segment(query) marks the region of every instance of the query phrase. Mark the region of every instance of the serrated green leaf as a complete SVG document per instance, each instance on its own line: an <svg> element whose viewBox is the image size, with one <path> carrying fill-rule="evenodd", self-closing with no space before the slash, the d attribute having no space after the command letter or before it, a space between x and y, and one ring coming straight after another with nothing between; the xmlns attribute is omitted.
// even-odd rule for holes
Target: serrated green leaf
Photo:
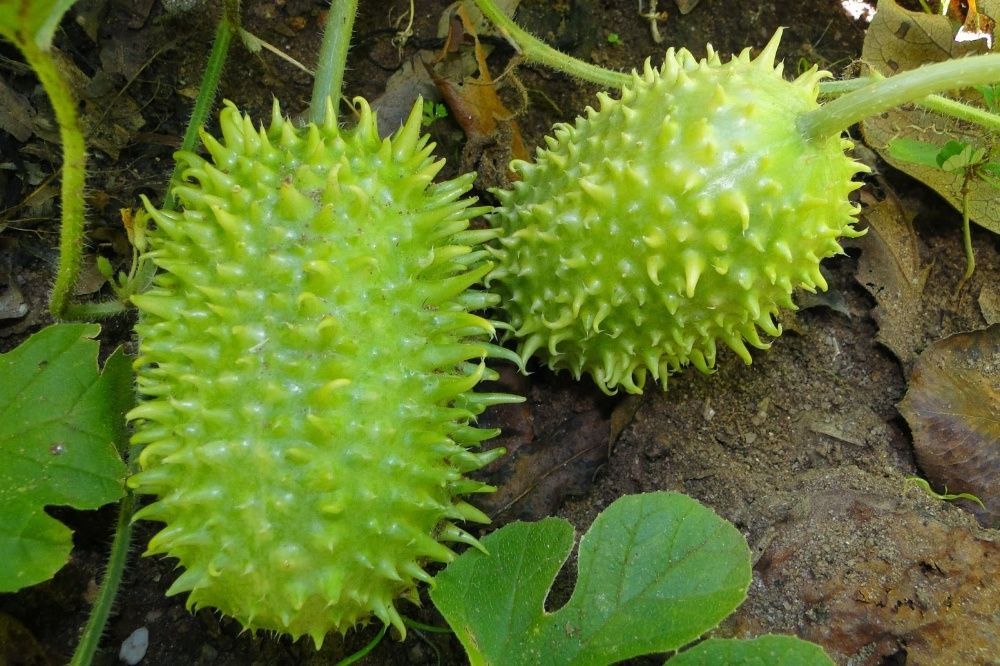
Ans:
<svg viewBox="0 0 1000 666"><path fill-rule="evenodd" d="M77 0L0 0L0 34L19 46L32 41L36 47L42 50L49 50L56 29L64 14Z"/></svg>
<svg viewBox="0 0 1000 666"><path fill-rule="evenodd" d="M768 635L748 640L711 638L667 661L667 666L833 666L834 662L820 646L792 636Z"/></svg>
<svg viewBox="0 0 1000 666"><path fill-rule="evenodd" d="M468 550L438 575L430 597L459 637L473 664L545 664L604 665L639 655L672 650L687 644L718 624L744 600L751 576L750 553L740 532L705 506L682 494L662 492L622 497L599 515L580 543L577 585L567 605L549 614L543 604L556 575L572 549L573 529L568 522L552 517L536 523L514 523L497 530L482 541L490 555Z"/></svg>
<svg viewBox="0 0 1000 666"><path fill-rule="evenodd" d="M124 441L124 414L132 393L130 364L120 349L107 360L102 373L97 366L98 343L93 339L101 328L94 324L58 324L42 330L0 358L0 480L0 592L14 591L52 577L67 561L71 547L71 530L44 512L46 506L58 505L84 509L93 509L122 497L125 466L118 452Z"/></svg>

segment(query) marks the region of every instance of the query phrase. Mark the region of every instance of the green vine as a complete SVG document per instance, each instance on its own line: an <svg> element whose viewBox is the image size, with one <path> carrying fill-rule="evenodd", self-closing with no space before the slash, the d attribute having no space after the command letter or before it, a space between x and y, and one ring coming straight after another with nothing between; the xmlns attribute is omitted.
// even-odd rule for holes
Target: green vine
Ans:
<svg viewBox="0 0 1000 666"><path fill-rule="evenodd" d="M1000 81L1000 54L990 54L975 57L950 60L927 65L887 78L879 79L864 87L839 97L804 115L799 122L800 130L806 135L816 137L829 136L841 131L867 117L914 100L920 100L938 91L965 88ZM980 120L984 118L993 127L1000 127L1000 116L981 110Z"/></svg>
<svg viewBox="0 0 1000 666"><path fill-rule="evenodd" d="M63 154L62 174L60 195L62 207L60 233L60 258L49 306L52 315L58 319L74 318L81 314L77 305L70 302L77 279L83 252L83 235L85 223L85 211L86 145L77 115L74 96L62 75L50 51L37 45L34 40L28 39L17 43L27 63L32 67L49 99L59 128Z"/></svg>
<svg viewBox="0 0 1000 666"><path fill-rule="evenodd" d="M632 80L631 75L611 70L579 60L557 50L541 41L520 27L490 0L475 0L478 7L487 18L503 31L515 49L529 61L536 62L572 76L610 88L622 88Z"/></svg>
<svg viewBox="0 0 1000 666"><path fill-rule="evenodd" d="M358 0L338 0L333 3L328 15L312 92L310 110L310 121L317 125L323 124L328 106L335 115L341 94L344 72L357 10Z"/></svg>
<svg viewBox="0 0 1000 666"><path fill-rule="evenodd" d="M136 506L136 497L130 490L127 490L119 505L119 514L105 574L87 622L76 649L70 661L70 666L90 666L97 649L121 582L128 555L132 533L132 519Z"/></svg>

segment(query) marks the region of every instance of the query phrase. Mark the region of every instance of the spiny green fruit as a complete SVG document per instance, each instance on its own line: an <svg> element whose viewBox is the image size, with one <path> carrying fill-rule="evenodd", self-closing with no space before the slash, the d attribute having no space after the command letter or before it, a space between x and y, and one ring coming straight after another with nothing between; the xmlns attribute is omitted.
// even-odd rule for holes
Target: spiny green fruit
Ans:
<svg viewBox="0 0 1000 666"><path fill-rule="evenodd" d="M505 352L487 342L494 332L492 323L469 312L494 304L496 297L471 289L491 267L482 244L497 232L468 229L470 217L480 212L465 195L474 176L432 184L443 162L434 162L426 136L420 137L421 104L393 137L381 140L368 104L358 99L359 122L353 131L339 130L334 120L297 129L275 109L270 127L258 130L230 104L221 114L222 142L202 134L212 161L181 152L186 182L174 188L183 212L157 211L145 202L157 227L149 232L150 256L161 269L153 289L133 299L140 310L138 388L147 399L132 411L141 470L129 482L139 492L159 496L136 516L166 523L146 551L176 557L185 569L167 593L189 592L188 607L213 606L250 628L311 636L319 646L328 631L343 632L373 615L406 632L393 601L402 596L416 600L415 583L432 581L422 566L453 559L446 542L476 542L451 521L489 519L459 496L493 489L465 476L501 454L471 450L496 433L469 425L487 405L516 400L509 395L471 392L481 379L493 376L482 360Z"/></svg>
<svg viewBox="0 0 1000 666"><path fill-rule="evenodd" d="M765 349L757 329L773 337L781 333L773 318L780 308L795 308L790 296L795 287L827 288L818 266L822 258L841 252L837 237L859 235L853 226L858 209L847 198L858 185L851 178L865 168L844 155L852 144L838 135L817 141L805 138L795 123L801 114L817 107L818 82L829 74L812 70L789 83L774 64L780 32L754 61L747 50L724 65L709 46L708 57L698 62L687 50L669 50L661 70L646 66L616 100L600 95L600 110L588 109L586 118L558 126L532 164L517 160L512 167L522 178L511 190L498 192L501 203L494 220L505 232L496 253L500 263L489 278L508 314L523 359L537 352L552 368L589 373L603 390L641 392L647 373L657 380L689 363L708 373L714 366L718 340L750 363L746 343Z"/></svg>

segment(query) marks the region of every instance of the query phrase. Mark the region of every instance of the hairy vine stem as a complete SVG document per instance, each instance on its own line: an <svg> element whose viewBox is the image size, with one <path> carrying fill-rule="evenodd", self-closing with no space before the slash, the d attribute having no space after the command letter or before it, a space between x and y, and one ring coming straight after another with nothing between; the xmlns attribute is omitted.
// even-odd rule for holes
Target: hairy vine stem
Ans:
<svg viewBox="0 0 1000 666"><path fill-rule="evenodd" d="M240 10L240 0L225 0L222 15L218 23L212 47L205 68L189 121L180 146L180 151L189 151L194 149L198 141L200 131L204 126L213 107L222 72L233 36L238 33L241 27ZM171 188L181 177L181 165L176 163L168 183L167 191L163 204L163 209L174 210L177 204Z"/></svg>
<svg viewBox="0 0 1000 666"><path fill-rule="evenodd" d="M71 305L72 292L76 282L82 257L85 220L85 205L86 149L84 137L77 116L75 99L50 51L39 46L34 40L26 39L17 44L25 58L36 74L50 101L59 127L63 156L60 198L61 202L60 257L58 269L49 304L52 315L58 319L66 318Z"/></svg>
<svg viewBox="0 0 1000 666"><path fill-rule="evenodd" d="M318 125L324 122L327 109L327 100L332 100L331 107L336 114L341 95L344 73L354 22L357 12L358 0L333 0L328 15L315 76L310 106L309 120Z"/></svg>
<svg viewBox="0 0 1000 666"><path fill-rule="evenodd" d="M118 519L104 578L79 643L70 661L70 666L90 666L97 649L121 582L131 542L132 528L132 517L135 511L136 497L131 491L127 490L120 503Z"/></svg>
<svg viewBox="0 0 1000 666"><path fill-rule="evenodd" d="M614 71L576 59L551 47L521 28L490 0L475 0L476 4L485 16L504 32L511 45L527 59L587 81L593 82L611 88L621 88L631 81L631 75Z"/></svg>

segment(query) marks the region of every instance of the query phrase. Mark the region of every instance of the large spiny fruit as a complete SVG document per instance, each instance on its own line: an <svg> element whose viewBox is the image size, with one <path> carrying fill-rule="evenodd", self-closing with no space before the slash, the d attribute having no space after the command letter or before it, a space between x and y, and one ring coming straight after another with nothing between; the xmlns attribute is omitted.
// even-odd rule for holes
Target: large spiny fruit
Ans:
<svg viewBox="0 0 1000 666"><path fill-rule="evenodd" d="M359 120L354 131L340 131L334 121L297 129L275 109L270 128L258 130L231 105L221 113L222 142L202 134L213 162L182 152L186 182L173 189L184 208L179 214L148 208L157 228L149 232L150 255L161 270L151 291L133 298L141 313L138 388L147 399L132 411L141 470L129 482L138 492L159 496L137 516L166 523L147 550L176 557L185 569L167 593L189 592L188 606L212 606L250 627L311 636L319 645L328 631L343 632L373 615L405 631L393 600L414 595L417 581L430 582L424 563L449 561L454 553L441 541L475 541L451 521L488 519L458 496L492 489L464 476L500 454L470 450L495 433L469 425L485 406L514 398L471 391L489 373L482 359L503 352L488 342L494 325L469 312L495 303L495 297L470 289L491 267L480 244L496 232L468 230L469 218L479 212L466 197L472 174L434 185L431 181L440 168L420 130L420 104L393 138L380 139L369 106L358 99Z"/></svg>
<svg viewBox="0 0 1000 666"><path fill-rule="evenodd" d="M853 227L858 209L847 198L857 186L851 178L864 168L844 155L852 143L838 136L816 140L804 137L795 123L802 114L817 107L818 81L829 74L812 70L789 83L774 64L780 31L754 61L747 50L723 65L712 49L700 63L687 50L669 51L660 71L647 64L617 100L600 95L600 110L588 109L587 117L557 127L532 165L518 160L512 167L522 177L511 190L498 192L502 205L494 219L506 232L497 251L499 265L489 278L506 309L523 358L537 352L553 368L591 374L601 389L640 392L648 374L659 380L690 362L706 373L714 367L718 340L750 363L746 343L764 349L758 329L773 337L781 333L773 318L780 308L795 308L790 296L795 287L826 289L819 267L821 259L841 251L837 237L859 235Z"/></svg>

